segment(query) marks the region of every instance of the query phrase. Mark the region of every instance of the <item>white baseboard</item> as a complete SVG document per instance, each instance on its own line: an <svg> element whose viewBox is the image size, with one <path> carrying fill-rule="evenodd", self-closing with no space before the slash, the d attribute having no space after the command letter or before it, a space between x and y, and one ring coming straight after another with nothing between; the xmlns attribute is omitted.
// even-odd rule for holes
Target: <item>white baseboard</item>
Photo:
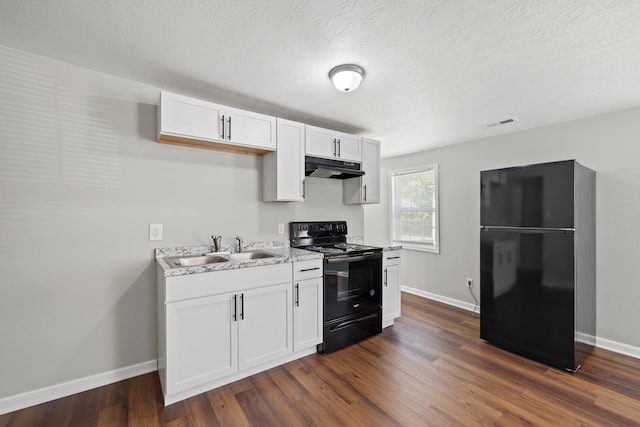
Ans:
<svg viewBox="0 0 640 427"><path fill-rule="evenodd" d="M473 311L475 305L466 302L443 296L425 291L418 289L405 286L401 286L401 290L405 292L425 298L433 300L457 307L469 311ZM479 307L476 307L476 313L479 313Z"/></svg>
<svg viewBox="0 0 640 427"><path fill-rule="evenodd" d="M640 359L640 348L600 337L596 337L596 346L598 347L628 356Z"/></svg>
<svg viewBox="0 0 640 427"><path fill-rule="evenodd" d="M0 399L0 415L22 409L42 403L57 399L130 378L157 370L157 360L151 360L149 361L94 375L19 394Z"/></svg>
<svg viewBox="0 0 640 427"><path fill-rule="evenodd" d="M640 359L640 347L637 347L622 343L596 336L595 339L596 347L611 351L628 356ZM435 294L425 291L405 286L401 286L401 290L408 293L447 304L470 311L473 310L474 305L466 302ZM480 312L479 307L476 312Z"/></svg>

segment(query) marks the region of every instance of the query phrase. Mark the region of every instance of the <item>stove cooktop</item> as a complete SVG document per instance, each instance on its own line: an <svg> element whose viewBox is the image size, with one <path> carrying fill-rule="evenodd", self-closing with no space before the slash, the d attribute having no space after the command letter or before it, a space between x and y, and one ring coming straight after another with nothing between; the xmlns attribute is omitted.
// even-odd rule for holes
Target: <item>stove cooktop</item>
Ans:
<svg viewBox="0 0 640 427"><path fill-rule="evenodd" d="M291 246L322 253L328 255L358 255L367 252L380 252L382 248L350 243L346 243L347 229L346 221L332 221L328 222L290 222L290 238Z"/></svg>
<svg viewBox="0 0 640 427"><path fill-rule="evenodd" d="M338 244L320 245L314 245L303 247L303 249L324 253L345 253L367 251L371 250L374 251L380 249L380 248L356 244L346 243L336 243Z"/></svg>

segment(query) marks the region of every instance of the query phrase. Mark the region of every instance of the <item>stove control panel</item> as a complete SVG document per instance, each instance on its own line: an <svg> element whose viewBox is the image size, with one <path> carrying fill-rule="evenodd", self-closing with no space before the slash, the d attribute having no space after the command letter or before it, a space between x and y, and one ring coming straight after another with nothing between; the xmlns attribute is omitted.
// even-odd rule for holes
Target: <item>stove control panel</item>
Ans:
<svg viewBox="0 0 640 427"><path fill-rule="evenodd" d="M308 237L317 238L341 236L347 236L347 226L346 221L336 221L332 222L290 222L290 237L291 239Z"/></svg>

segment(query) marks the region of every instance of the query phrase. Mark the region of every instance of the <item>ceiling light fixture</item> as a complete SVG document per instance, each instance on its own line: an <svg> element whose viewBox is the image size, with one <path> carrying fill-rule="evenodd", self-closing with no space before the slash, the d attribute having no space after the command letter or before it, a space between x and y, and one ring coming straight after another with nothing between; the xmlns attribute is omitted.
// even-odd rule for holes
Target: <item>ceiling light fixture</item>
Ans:
<svg viewBox="0 0 640 427"><path fill-rule="evenodd" d="M329 73L329 76L338 91L347 92L352 92L358 88L364 76L364 72L363 68L357 65L349 64L335 66Z"/></svg>

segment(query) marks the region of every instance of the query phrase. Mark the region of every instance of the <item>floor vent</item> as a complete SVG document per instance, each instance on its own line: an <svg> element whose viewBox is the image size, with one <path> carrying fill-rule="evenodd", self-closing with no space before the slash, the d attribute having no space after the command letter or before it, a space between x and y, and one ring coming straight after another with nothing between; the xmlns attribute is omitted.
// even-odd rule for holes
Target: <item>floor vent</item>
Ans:
<svg viewBox="0 0 640 427"><path fill-rule="evenodd" d="M516 118L514 117L496 122L483 125L481 126L486 129L504 125L520 121Z"/></svg>

